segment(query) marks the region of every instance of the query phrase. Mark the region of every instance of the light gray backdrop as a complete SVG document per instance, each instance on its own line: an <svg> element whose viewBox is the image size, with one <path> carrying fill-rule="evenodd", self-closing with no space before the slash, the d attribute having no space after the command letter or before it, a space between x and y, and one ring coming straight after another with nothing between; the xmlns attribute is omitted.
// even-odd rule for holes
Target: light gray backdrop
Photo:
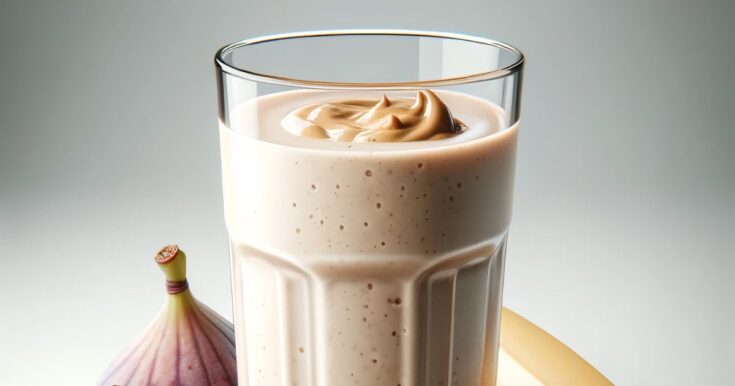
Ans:
<svg viewBox="0 0 735 386"><path fill-rule="evenodd" d="M230 307L226 237L222 214L212 54L221 45L255 35L309 29L372 27L415 28L469 33L508 41L522 48L528 55L514 222L510 242L504 303L559 337L619 385L735 385L734 301L735 155L735 4L731 1L546 1L542 0L425 2L385 0L253 1L1 1L0 12L0 385L91 385L107 364L154 316L163 302L162 276L150 259L164 243L177 242L190 254L190 281L196 295L229 317Z"/></svg>

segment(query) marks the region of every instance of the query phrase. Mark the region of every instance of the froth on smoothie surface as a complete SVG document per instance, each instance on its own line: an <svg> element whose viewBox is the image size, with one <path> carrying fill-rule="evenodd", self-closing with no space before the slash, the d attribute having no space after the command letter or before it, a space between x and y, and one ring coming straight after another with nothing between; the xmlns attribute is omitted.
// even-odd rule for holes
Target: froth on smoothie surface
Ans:
<svg viewBox="0 0 735 386"><path fill-rule="evenodd" d="M289 112L281 123L284 129L294 135L311 138L347 142L405 142L444 139L460 134L466 126L453 116L446 104L434 93L428 90L417 91L415 98L396 98L390 99L384 94L379 100L369 99L335 99L303 106Z"/></svg>

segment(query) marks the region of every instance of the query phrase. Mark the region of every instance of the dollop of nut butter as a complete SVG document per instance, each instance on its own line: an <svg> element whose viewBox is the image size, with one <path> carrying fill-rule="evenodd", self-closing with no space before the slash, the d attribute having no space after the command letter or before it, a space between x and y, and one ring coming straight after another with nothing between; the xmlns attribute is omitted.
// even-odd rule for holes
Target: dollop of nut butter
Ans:
<svg viewBox="0 0 735 386"><path fill-rule="evenodd" d="M465 125L453 116L445 104L432 92L428 90L417 91L416 98L395 98L390 100L384 95L380 100L358 99L333 100L304 106L290 112L282 121L283 128L294 135L311 138L347 142L403 142L444 139L458 134L465 130Z"/></svg>

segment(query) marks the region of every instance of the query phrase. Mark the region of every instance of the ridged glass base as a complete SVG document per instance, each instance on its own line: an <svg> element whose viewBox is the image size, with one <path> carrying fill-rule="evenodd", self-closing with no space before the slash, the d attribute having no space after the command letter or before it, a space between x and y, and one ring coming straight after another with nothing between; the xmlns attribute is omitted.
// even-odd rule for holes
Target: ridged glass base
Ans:
<svg viewBox="0 0 735 386"><path fill-rule="evenodd" d="M239 384L243 386L342 386L351 385L374 386L420 386L435 385L490 386L495 385L499 325L505 250L505 236L501 241L437 256L398 256L364 255L312 257L299 261L271 255L244 245L231 244L235 322L237 345Z"/></svg>

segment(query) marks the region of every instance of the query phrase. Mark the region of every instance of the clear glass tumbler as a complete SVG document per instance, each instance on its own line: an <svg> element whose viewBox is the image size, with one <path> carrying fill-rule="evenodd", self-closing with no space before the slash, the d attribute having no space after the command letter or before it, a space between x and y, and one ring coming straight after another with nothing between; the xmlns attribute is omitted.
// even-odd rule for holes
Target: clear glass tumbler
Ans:
<svg viewBox="0 0 735 386"><path fill-rule="evenodd" d="M305 385L310 386L413 386L436 385L487 386L495 384L505 245L510 223L523 58L521 51L497 41L455 34L389 30L350 30L287 34L246 40L223 48L216 54L225 219L230 240L239 384L243 386ZM284 129L285 117L296 108L340 99L377 101L413 101L412 108L428 110L425 91L430 89L462 124L463 132L449 138L403 142L348 142L298 137Z"/></svg>

